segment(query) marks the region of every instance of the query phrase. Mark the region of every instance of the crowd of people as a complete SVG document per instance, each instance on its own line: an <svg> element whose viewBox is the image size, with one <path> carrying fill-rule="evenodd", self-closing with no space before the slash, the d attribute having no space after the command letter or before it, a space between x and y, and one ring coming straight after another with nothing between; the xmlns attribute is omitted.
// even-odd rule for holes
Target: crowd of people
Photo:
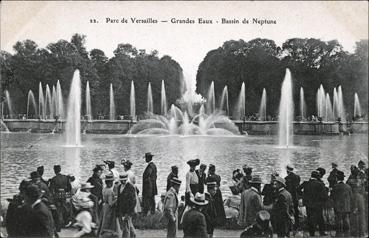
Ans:
<svg viewBox="0 0 369 238"><path fill-rule="evenodd" d="M242 169L234 170L232 176L234 183L230 188L232 195L224 199L220 188L221 178L217 173L214 165L200 164L199 158L187 161L189 168L185 180L185 194L179 198L179 193L182 182L178 177L179 169L173 165L167 179L166 191L162 193L160 201L156 204L155 197L158 193L157 182L157 168L153 160L154 154L146 153L144 157L147 165L142 176L142 192L136 185L136 178L132 168L132 162L128 160L121 161L124 172L119 173L114 161L107 161L94 167L92 176L85 182L78 184L73 176L61 174L61 165L54 165L55 176L48 180L43 179L44 167L40 166L36 171L30 173L30 178L20 183L19 193L10 199L5 221L8 237L57 237L62 228L71 228L74 232L73 237L137 237L133 220L135 216L147 217L160 210L167 229L167 237L176 237L178 228L182 228L184 237L213 237L214 229L225 227L227 223L234 223L241 228L240 237L272 237L274 233L279 237L288 237L304 230L311 236L316 236L316 229L321 237L327 235L326 219L334 219L335 236L367 237L368 197L368 170L364 161L351 166L351 173L345 182L345 173L339 170L337 164L332 163L332 170L327 179L327 187L323 181L326 170L320 167L313 171L309 180L301 182L300 176L295 173L292 165L286 167L287 175L285 179L276 172L272 172L270 183L262 185L261 175L253 174L253 169L245 164Z"/></svg>

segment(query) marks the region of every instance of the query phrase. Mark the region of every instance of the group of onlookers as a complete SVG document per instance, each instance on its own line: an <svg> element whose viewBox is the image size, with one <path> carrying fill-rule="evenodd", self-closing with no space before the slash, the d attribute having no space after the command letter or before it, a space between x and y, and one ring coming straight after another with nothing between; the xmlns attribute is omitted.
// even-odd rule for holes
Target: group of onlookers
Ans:
<svg viewBox="0 0 369 238"><path fill-rule="evenodd" d="M223 200L222 190L220 190L221 178L217 173L214 165L200 164L199 158L187 161L189 168L185 178L185 194L179 198L179 192L182 182L178 177L178 166L172 166L167 179L166 191L162 193L160 201L156 204L155 197L158 193L157 181L157 169L151 153L146 153L144 157L147 165L142 176L142 193L136 185L136 178L132 168L132 162L128 160L121 161L124 172L120 174L113 161L107 161L94 167L92 176L85 183L77 184L73 176L61 174L61 165L54 165L55 176L48 180L43 179L43 165L30 174L29 180L23 180L19 187L19 193L10 199L6 217L6 226L9 237L31 236L48 237L57 237L62 228L74 228L73 237L136 237L133 219L142 217L159 212L163 215L162 221L167 225L167 237L176 237L178 228L182 228L184 237L212 237L215 229L232 224L242 228L241 237L271 237L276 234L280 237L286 237L306 229L310 236L314 236L317 229L320 236L327 235L327 219L334 217L336 236L350 235L360 237L367 235L368 170L364 162L360 161L358 166L351 166L351 173L346 181L344 173L338 169L338 165L332 162L332 170L327 179L329 186L324 184L325 169L320 167L313 171L309 180L301 183L300 176L295 173L293 166L286 166L287 176L283 178L276 172L272 173L270 183L262 185L261 177L257 174L253 174L253 169L246 165L241 169L234 170L232 176L235 185L230 186L232 194Z"/></svg>

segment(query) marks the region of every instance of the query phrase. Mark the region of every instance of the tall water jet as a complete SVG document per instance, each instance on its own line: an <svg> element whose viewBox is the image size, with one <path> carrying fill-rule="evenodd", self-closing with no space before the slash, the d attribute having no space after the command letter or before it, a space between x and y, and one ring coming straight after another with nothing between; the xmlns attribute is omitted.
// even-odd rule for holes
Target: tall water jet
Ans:
<svg viewBox="0 0 369 238"><path fill-rule="evenodd" d="M325 101L326 102L325 109L326 110L325 119L327 121L332 121L334 120L332 104L331 101L330 96L327 92L326 94Z"/></svg>
<svg viewBox="0 0 369 238"><path fill-rule="evenodd" d="M326 102L325 101L325 93L324 89L322 85L320 85L319 89L317 91L316 98L317 112L317 116L323 118L324 120L326 110L325 107Z"/></svg>
<svg viewBox="0 0 369 238"><path fill-rule="evenodd" d="M292 82L290 70L287 68L283 83L282 82L281 97L279 108L279 146L286 147L293 145L293 121L294 113L293 109L294 107L293 103L292 88Z"/></svg>
<svg viewBox="0 0 369 238"><path fill-rule="evenodd" d="M267 97L265 88L263 88L262 96L260 105L259 110L259 120L261 121L265 121L267 120L266 109L266 102L267 98L265 97Z"/></svg>
<svg viewBox="0 0 369 238"><path fill-rule="evenodd" d="M149 81L148 85L147 98L147 113L149 114L153 114L153 102L152 93L151 84Z"/></svg>
<svg viewBox="0 0 369 238"><path fill-rule="evenodd" d="M74 72L68 100L68 107L66 127L66 142L67 146L77 147L81 146L80 128L81 106L81 89L80 78L79 69Z"/></svg>
<svg viewBox="0 0 369 238"><path fill-rule="evenodd" d="M53 117L56 116L57 112L57 95L55 86L53 84L52 89L52 105Z"/></svg>
<svg viewBox="0 0 369 238"><path fill-rule="evenodd" d="M225 115L229 115L229 107L228 92L228 88L226 85L223 89L221 97L221 100L219 108L227 114Z"/></svg>
<svg viewBox="0 0 369 238"><path fill-rule="evenodd" d="M360 117L362 116L361 107L358 95L357 94L356 92L354 95L354 117Z"/></svg>
<svg viewBox="0 0 369 238"><path fill-rule="evenodd" d="M235 118L238 119L242 119L245 115L245 86L244 81L241 86L241 88L238 99L236 106L235 114Z"/></svg>
<svg viewBox="0 0 369 238"><path fill-rule="evenodd" d="M135 92L134 83L132 79L131 83L130 100L130 115L133 121L136 117L136 113L135 102Z"/></svg>
<svg viewBox="0 0 369 238"><path fill-rule="evenodd" d="M163 79L161 82L161 115L166 115L167 111L167 104L166 93L164 81Z"/></svg>
<svg viewBox="0 0 369 238"><path fill-rule="evenodd" d="M33 110L32 112L35 113L32 115L37 115L37 109L35 100L34 95L32 91L33 90L29 90L28 94L27 105L27 118L29 118L30 114L29 115L30 111L31 107L30 109L31 105Z"/></svg>
<svg viewBox="0 0 369 238"><path fill-rule="evenodd" d="M338 93L337 91L338 97L338 114L341 119L341 122L346 122L346 115L343 99L342 87L340 85L338 88Z"/></svg>
<svg viewBox="0 0 369 238"><path fill-rule="evenodd" d="M115 106L114 95L113 86L111 82L110 85L110 107L109 116L109 120L115 120Z"/></svg>
<svg viewBox="0 0 369 238"><path fill-rule="evenodd" d="M7 105L9 118L12 118L13 114L13 112L11 100L10 95L8 90L5 90L5 100Z"/></svg>
<svg viewBox="0 0 369 238"><path fill-rule="evenodd" d="M45 118L45 106L44 99L43 90L41 82L39 84L39 92L38 90L39 96L39 102L38 107L39 117L41 118Z"/></svg>
<svg viewBox="0 0 369 238"><path fill-rule="evenodd" d="M59 80L57 82L56 93L57 91L57 100L56 98L57 106L56 105L57 109L56 115L60 118L64 118L64 105L62 92Z"/></svg>
<svg viewBox="0 0 369 238"><path fill-rule="evenodd" d="M300 115L302 120L305 120L306 118L306 103L305 101L304 90L302 86L300 89Z"/></svg>
<svg viewBox="0 0 369 238"><path fill-rule="evenodd" d="M334 87L333 92L333 114L335 121L339 116L339 109L338 96L336 87Z"/></svg>
<svg viewBox="0 0 369 238"><path fill-rule="evenodd" d="M46 85L45 105L45 112L46 116L51 119L53 114L52 107L52 99L49 85L47 84Z"/></svg>
<svg viewBox="0 0 369 238"><path fill-rule="evenodd" d="M207 100L206 109L207 114L210 114L214 112L215 110L215 97L214 86L214 82L212 81L210 86L208 90L207 96Z"/></svg>
<svg viewBox="0 0 369 238"><path fill-rule="evenodd" d="M89 121L92 120L91 102L90 95L90 90L89 81L87 81L86 86L86 90L85 94L86 92L85 98L86 114L85 114L87 118Z"/></svg>

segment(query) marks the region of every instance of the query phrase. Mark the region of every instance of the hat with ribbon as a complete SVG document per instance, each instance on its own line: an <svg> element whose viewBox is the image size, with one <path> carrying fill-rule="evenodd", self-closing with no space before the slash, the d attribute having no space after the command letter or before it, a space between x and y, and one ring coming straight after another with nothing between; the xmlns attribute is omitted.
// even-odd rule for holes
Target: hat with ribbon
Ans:
<svg viewBox="0 0 369 238"><path fill-rule="evenodd" d="M253 175L251 180L250 183L251 184L261 184L262 182L262 181L259 175Z"/></svg>
<svg viewBox="0 0 369 238"><path fill-rule="evenodd" d="M187 161L187 164L190 166L198 166L200 164L200 160L198 159L195 159Z"/></svg>
<svg viewBox="0 0 369 238"><path fill-rule="evenodd" d="M177 179L179 178L173 177L170 181L172 184L181 185L181 180Z"/></svg>
<svg viewBox="0 0 369 238"><path fill-rule="evenodd" d="M128 180L128 174L126 173L121 173L123 174L119 175L119 180L124 181Z"/></svg>
<svg viewBox="0 0 369 238"><path fill-rule="evenodd" d="M111 173L107 174L105 176L105 181L114 181L114 175Z"/></svg>
<svg viewBox="0 0 369 238"><path fill-rule="evenodd" d="M190 200L193 204L201 206L207 205L208 203L208 202L205 198L205 194L197 193L196 192L195 196L190 198Z"/></svg>

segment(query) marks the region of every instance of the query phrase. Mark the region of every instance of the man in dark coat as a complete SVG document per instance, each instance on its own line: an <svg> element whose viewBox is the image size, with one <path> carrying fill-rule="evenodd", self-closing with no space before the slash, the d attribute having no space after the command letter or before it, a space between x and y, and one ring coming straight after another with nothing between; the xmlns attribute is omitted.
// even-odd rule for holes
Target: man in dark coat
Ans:
<svg viewBox="0 0 369 238"><path fill-rule="evenodd" d="M120 184L118 187L117 210L117 214L121 229L122 229L122 238L135 238L136 236L134 227L132 221L132 217L135 213L136 199L136 190L132 184L127 182L128 178L128 174L124 173L125 174L120 175Z"/></svg>
<svg viewBox="0 0 369 238"><path fill-rule="evenodd" d="M199 186L198 189L200 193L204 193L204 188L206 177L206 173L205 173L207 166L205 164L201 164L199 169L195 171L198 177L199 182L198 185Z"/></svg>
<svg viewBox="0 0 369 238"><path fill-rule="evenodd" d="M329 175L327 181L328 179L329 184L329 188L333 188L333 187L337 182L337 174L339 171L337 168L337 164L335 163L330 164L332 165L332 170Z"/></svg>
<svg viewBox="0 0 369 238"><path fill-rule="evenodd" d="M287 171L287 176L285 177L286 185L286 190L291 194L293 201L294 209L294 213L295 221L294 228L296 231L299 227L299 220L298 201L298 190L300 183L300 176L296 175L293 171L294 171L294 168L290 165L289 165L286 167Z"/></svg>
<svg viewBox="0 0 369 238"><path fill-rule="evenodd" d="M37 185L29 185L27 188L25 193L26 197L26 203L30 210L30 212L27 216L26 221L27 219L27 223L24 228L26 232L24 233L28 237L54 237L54 227L52 215L50 211L47 207L41 200L41 191Z"/></svg>
<svg viewBox="0 0 369 238"><path fill-rule="evenodd" d="M98 213L99 215L102 207L102 201L103 197L102 192L103 186L103 182L101 178L102 173L103 169L101 166L98 165L97 164L93 170L93 175L86 181L89 183L94 186L91 190L91 194L95 195L97 199L97 203Z"/></svg>
<svg viewBox="0 0 369 238"><path fill-rule="evenodd" d="M207 227L205 217L201 212L201 211L208 202L205 200L205 196L204 194L196 193L194 199L192 196L190 199L192 204L192 208L186 212L184 213L183 218L182 224L183 228L184 238L207 238Z"/></svg>
<svg viewBox="0 0 369 238"><path fill-rule="evenodd" d="M300 187L303 192L303 202L306 207L307 213L308 227L310 236L314 236L315 234L316 225L320 226L319 227L319 232L321 236L326 236L323 215L323 208L327 200L328 196L326 189L323 183L319 181L320 175L319 171L314 171L311 173L311 177L309 181L303 183Z"/></svg>
<svg viewBox="0 0 369 238"><path fill-rule="evenodd" d="M156 182L157 176L157 170L156 166L152 161L153 155L150 153L146 153L145 156L145 160L148 164L143 174L143 181L142 185L143 187L142 191L143 213L145 216L150 210L153 215L155 212L155 195L157 195L157 186Z"/></svg>
<svg viewBox="0 0 369 238"><path fill-rule="evenodd" d="M41 166L37 167L37 172L39 173L41 181L45 183L47 186L48 184L48 182L44 180L42 176L43 176L44 172L44 166Z"/></svg>
<svg viewBox="0 0 369 238"><path fill-rule="evenodd" d="M170 191L169 190L171 187L171 180L174 178L178 178L178 167L174 165L174 166L171 167L171 172L168 176L167 178L167 182L166 191Z"/></svg>
<svg viewBox="0 0 369 238"><path fill-rule="evenodd" d="M218 189L217 188L214 198L214 203L217 215L217 224L218 226L222 226L224 223L226 219L225 211L224 209L222 193L220 189ZM208 172L208 176L206 179L206 183L212 182L216 182L218 188L220 188L220 184L221 178L218 174L215 173L216 170L215 165L211 164L210 163Z"/></svg>
<svg viewBox="0 0 369 238"><path fill-rule="evenodd" d="M58 218L55 225L58 232L60 231L61 227L65 226L69 221L67 220L70 218L70 214L69 207L66 202L67 194L71 192L71 185L68 176L61 174L61 167L60 165L56 165L54 166L54 170L55 176L49 180L49 188L52 195L54 199L54 202L56 207Z"/></svg>
<svg viewBox="0 0 369 238"><path fill-rule="evenodd" d="M207 183L207 189L208 193L205 193L205 198L208 203L202 211L205 217L207 228L207 233L209 238L212 238L213 236L214 229L217 223L217 219L216 221L217 215L215 205L215 198L216 192L218 188L216 182L211 182Z"/></svg>
<svg viewBox="0 0 369 238"><path fill-rule="evenodd" d="M289 237L291 226L294 222L294 215L293 202L291 194L285 189L286 185L284 179L278 176L274 179L273 185L278 194L275 202L272 209L272 213L273 227L275 232L277 233L278 237Z"/></svg>
<svg viewBox="0 0 369 238"><path fill-rule="evenodd" d="M41 192L43 201L48 205L53 204L53 198L51 193L47 185L42 181L40 176L38 172L36 171L34 171L30 173L31 184L36 184L34 185L38 186Z"/></svg>
<svg viewBox="0 0 369 238"><path fill-rule="evenodd" d="M355 205L354 204L354 200L351 187L343 182L345 176L342 171L337 171L336 175L337 183L333 187L331 193L331 197L333 201L334 205L335 217L336 232L336 236L340 236L345 234L345 232L347 236L350 229L350 213L353 209Z"/></svg>

